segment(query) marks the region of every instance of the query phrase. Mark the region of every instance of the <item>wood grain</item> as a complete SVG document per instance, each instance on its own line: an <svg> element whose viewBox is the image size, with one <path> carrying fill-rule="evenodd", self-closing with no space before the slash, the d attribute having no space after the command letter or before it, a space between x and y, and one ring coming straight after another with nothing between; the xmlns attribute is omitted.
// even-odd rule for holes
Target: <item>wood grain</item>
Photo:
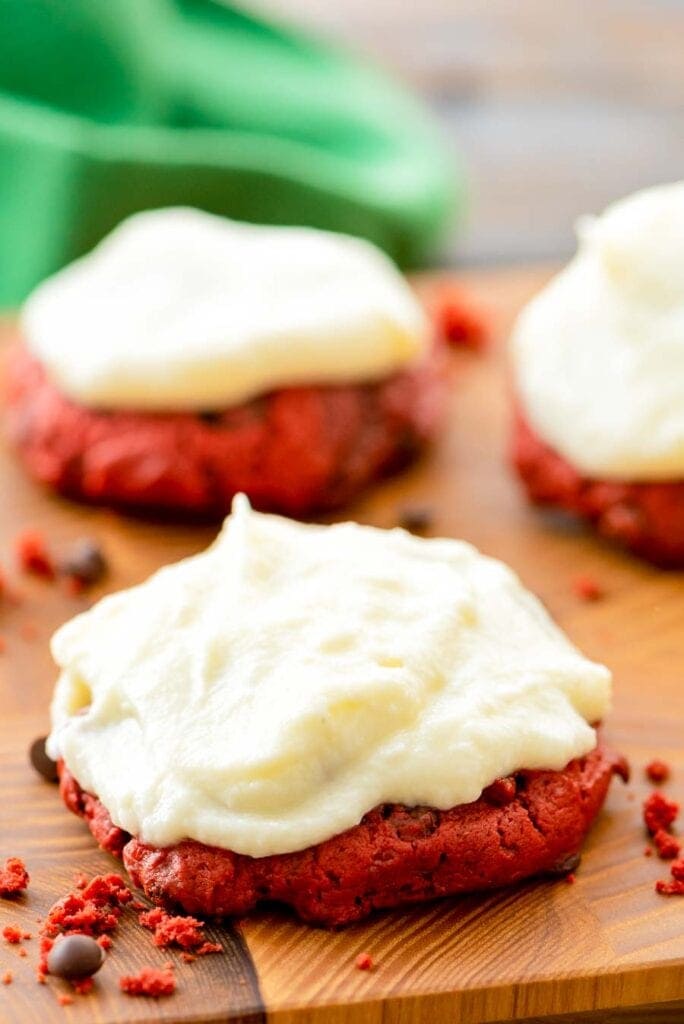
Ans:
<svg viewBox="0 0 684 1024"><path fill-rule="evenodd" d="M405 476L387 482L349 511L362 522L393 526L402 506L419 503L434 509L434 533L468 538L486 552L509 561L585 652L608 663L615 671L616 697L608 738L631 758L635 776L630 787L614 785L605 811L590 838L574 886L562 881L524 884L507 891L381 915L342 932L327 933L305 927L285 913L270 911L213 932L227 946L227 953L178 967L179 990L173 998L156 1002L124 997L117 991L117 975L168 959L133 922L123 921L113 952L92 993L65 1010L55 1002L59 981L40 988L34 981L36 939L26 943L32 954L22 961L12 947L0 943L0 972L15 970L14 984L0 988L0 1020L5 1024L50 1024L54 1021L123 1022L273 1021L279 1024L432 1024L519 1021L574 1024L679 1020L684 1006L684 900L658 898L653 889L655 878L667 876L667 864L645 857L639 804L647 790L642 767L656 753L675 765L672 793L684 798L684 685L681 678L684 580L681 574L661 573L599 543L580 529L528 509L506 467L507 385L500 352L485 357L457 354L449 429L432 455ZM112 869L113 861L94 847L87 829L61 807L55 788L36 779L26 762L29 740L45 730L54 674L46 644L52 629L83 605L49 584L22 579L23 603L0 607L0 631L7 644L0 661L0 853L25 856L33 877L29 894L14 905L0 900L0 925L17 919L34 931L36 917L70 886L74 872ZM0 564L11 567L11 540L22 525L43 526L56 546L88 534L102 541L113 569L104 589L115 589L145 577L155 566L203 548L213 530L130 520L108 511L78 507L44 494L27 481L9 453L0 452ZM513 313L545 276L542 270L470 275L468 285L489 307L500 339L506 334ZM579 572L590 572L606 587L605 601L587 605L574 595L570 581ZM366 949L377 963L372 972L356 971L353 959Z"/></svg>

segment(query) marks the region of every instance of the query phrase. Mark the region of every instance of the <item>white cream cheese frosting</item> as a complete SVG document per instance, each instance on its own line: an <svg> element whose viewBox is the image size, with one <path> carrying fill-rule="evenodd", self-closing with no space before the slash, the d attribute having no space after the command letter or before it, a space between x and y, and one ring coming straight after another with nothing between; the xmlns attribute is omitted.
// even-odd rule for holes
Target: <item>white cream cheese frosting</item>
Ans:
<svg viewBox="0 0 684 1024"><path fill-rule="evenodd" d="M428 342L427 320L412 291L390 260L371 243L348 236L299 227L266 227L239 223L187 207L142 212L127 219L90 253L43 282L26 301L21 318L24 341L63 393L89 407L159 410L226 408L281 386L372 381L388 375L420 357Z"/></svg>
<svg viewBox="0 0 684 1024"><path fill-rule="evenodd" d="M205 552L159 571L143 584L108 597L58 630L51 647L61 671L52 706L51 755L62 756L81 786L100 797L117 825L155 845L168 845L187 837L252 856L290 852L320 842L358 823L365 813L383 801L446 808L477 799L488 783L520 768L559 769L596 746L594 723L609 709L611 681L609 670L582 657L510 569L461 541L419 539L399 529L385 531L352 523L319 527L252 512L245 497L239 495L217 541Z"/></svg>
<svg viewBox="0 0 684 1024"><path fill-rule="evenodd" d="M642 191L610 206L600 218L580 220L578 255L528 305L519 317L512 339L512 359L516 389L527 421L542 438L586 475L632 481L684 479L684 181Z"/></svg>

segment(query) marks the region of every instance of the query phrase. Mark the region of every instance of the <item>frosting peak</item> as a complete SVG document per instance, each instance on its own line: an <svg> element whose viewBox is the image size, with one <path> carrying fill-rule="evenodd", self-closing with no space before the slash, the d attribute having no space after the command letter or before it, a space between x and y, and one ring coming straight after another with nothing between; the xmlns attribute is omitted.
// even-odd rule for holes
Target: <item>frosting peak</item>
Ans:
<svg viewBox="0 0 684 1024"><path fill-rule="evenodd" d="M511 343L516 385L525 415L538 435L587 475L633 482L684 478L684 181L639 192L609 207L601 217L580 220L578 254L527 306L518 318Z"/></svg>
<svg viewBox="0 0 684 1024"><path fill-rule="evenodd" d="M579 235L585 251L595 247L605 275L617 292L634 302L657 310L674 305L684 305L684 182L639 192L608 207L601 217L580 222Z"/></svg>

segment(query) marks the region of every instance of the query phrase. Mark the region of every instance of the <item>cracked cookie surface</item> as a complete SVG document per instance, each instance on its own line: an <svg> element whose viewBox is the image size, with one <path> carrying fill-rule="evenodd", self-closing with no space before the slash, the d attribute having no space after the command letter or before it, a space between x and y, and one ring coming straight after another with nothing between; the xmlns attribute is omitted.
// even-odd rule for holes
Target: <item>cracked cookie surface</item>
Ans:
<svg viewBox="0 0 684 1024"><path fill-rule="evenodd" d="M192 914L224 916L248 912L264 901L289 904L304 921L335 928L363 919L374 910L507 885L535 875L566 873L575 867L581 845L605 799L613 774L627 778L627 763L604 745L600 738L597 747L585 757L573 761L562 771L521 771L488 787L477 801L442 811L434 808L384 804L367 813L358 825L324 842L294 853L253 858L188 840L166 848L151 847L114 826L99 799L85 792L62 765L61 791L68 808L85 819L101 847L122 858L133 882L157 903L180 907Z"/></svg>
<svg viewBox="0 0 684 1024"><path fill-rule="evenodd" d="M374 384L285 388L224 411L204 413L162 413L110 411L87 408L68 399L52 384L39 361L19 344L8 356L7 431L33 477L67 496L95 503L217 517L228 512L233 496L242 490L256 508L298 516L342 505L366 486L410 461L437 432L446 393L444 349L437 344L420 364Z"/></svg>
<svg viewBox="0 0 684 1024"><path fill-rule="evenodd" d="M511 448L511 460L531 500L538 505L559 508L590 522L600 535L658 565L675 568L684 566L684 480L660 482L636 482L594 479L585 476L537 435L519 412L516 417Z"/></svg>

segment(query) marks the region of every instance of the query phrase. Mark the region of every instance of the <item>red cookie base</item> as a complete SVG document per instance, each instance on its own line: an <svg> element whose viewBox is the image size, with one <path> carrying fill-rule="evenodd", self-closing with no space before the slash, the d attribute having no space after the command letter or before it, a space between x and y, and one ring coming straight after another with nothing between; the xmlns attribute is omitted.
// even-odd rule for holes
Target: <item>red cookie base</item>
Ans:
<svg viewBox="0 0 684 1024"><path fill-rule="evenodd" d="M599 480L584 476L537 435L519 411L515 419L511 451L512 462L524 484L530 499L538 505L560 508L589 521L599 534L662 567L684 567L684 481L637 483Z"/></svg>
<svg viewBox="0 0 684 1024"><path fill-rule="evenodd" d="M437 432L446 391L444 347L436 344L422 364L374 384L285 388L217 414L158 413L92 410L69 400L50 382L40 362L20 345L8 355L7 424L9 433L33 478L70 497L95 503L205 516L222 516L229 510L233 494L244 490L256 508L300 516L343 505L370 483L408 463Z"/></svg>
<svg viewBox="0 0 684 1024"><path fill-rule="evenodd" d="M365 815L360 824L329 840L297 852L256 859L189 840L167 848L150 847L113 825L100 800L83 791L65 767L61 765L61 793L68 808L85 819L98 844L123 860L131 878L154 902L202 916L241 915L268 901L289 904L303 920L328 927L339 927L362 919L376 909L394 907L439 897L504 886L538 874L571 872L585 836L603 804L614 772L627 779L627 763L600 744L587 756L572 762L562 771L522 771L489 787L477 801L445 811L385 804Z"/></svg>

